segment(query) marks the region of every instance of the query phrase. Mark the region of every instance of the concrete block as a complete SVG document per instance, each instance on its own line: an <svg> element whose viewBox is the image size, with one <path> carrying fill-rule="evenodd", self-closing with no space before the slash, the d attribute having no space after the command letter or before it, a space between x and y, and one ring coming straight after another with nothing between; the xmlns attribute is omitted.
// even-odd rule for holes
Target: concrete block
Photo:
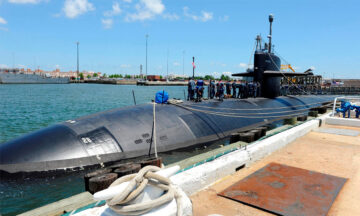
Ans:
<svg viewBox="0 0 360 216"><path fill-rule="evenodd" d="M189 196L193 194L211 184L224 177L235 172L237 168L242 166L246 164L249 159L247 152L243 150L239 150L234 152L230 153L211 162L207 163L201 165L180 173L170 178L172 182L182 188L185 193Z"/></svg>
<svg viewBox="0 0 360 216"><path fill-rule="evenodd" d="M331 125L338 125L347 126L356 127L360 127L360 119L352 119L346 118L332 117L328 117L325 119L325 123Z"/></svg>

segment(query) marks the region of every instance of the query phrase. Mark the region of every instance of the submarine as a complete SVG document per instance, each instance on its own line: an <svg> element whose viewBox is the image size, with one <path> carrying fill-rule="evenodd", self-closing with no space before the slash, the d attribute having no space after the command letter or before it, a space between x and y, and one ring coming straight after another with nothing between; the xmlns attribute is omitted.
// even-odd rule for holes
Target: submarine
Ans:
<svg viewBox="0 0 360 216"><path fill-rule="evenodd" d="M157 142L157 152L166 152L186 148L227 138L234 132L246 131L253 128L291 117L306 115L310 109L323 106L332 102L335 97L330 95L314 95L280 96L280 81L282 77L301 76L307 76L311 73L292 73L280 71L281 59L272 52L271 43L273 15L269 16L270 26L269 44L262 48L260 39L258 42L258 46L254 54L254 68L243 73L233 74L233 76L251 77L255 81L261 83L261 97L245 99L208 100L201 102L185 101L180 103L156 104L151 103L110 110L59 123L14 139L0 145L0 169L1 175L10 175L20 173L71 171L97 166L153 154L155 150L152 144L154 138ZM156 113L156 136L153 138L153 120L154 106Z"/></svg>

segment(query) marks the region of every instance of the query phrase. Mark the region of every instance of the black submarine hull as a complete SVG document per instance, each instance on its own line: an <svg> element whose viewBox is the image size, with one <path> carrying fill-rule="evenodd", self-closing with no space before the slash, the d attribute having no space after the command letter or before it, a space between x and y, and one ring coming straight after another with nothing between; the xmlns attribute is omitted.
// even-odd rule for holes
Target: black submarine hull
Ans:
<svg viewBox="0 0 360 216"><path fill-rule="evenodd" d="M90 166L101 165L111 162L148 155L150 146L153 117L153 104L144 104L111 110L60 123L15 139L0 145L0 171L10 174L22 172L46 172L60 170L82 169ZM274 98L228 99L222 102L214 100L205 101L200 103L188 102L177 104L156 104L156 129L157 151L164 152L193 146L199 144L215 141L227 137L232 133L240 131L245 131L257 126L263 125L292 116L300 116L306 114L310 108L318 107L333 101L334 96L323 96L310 95L308 96L291 96ZM154 154L154 144L150 152Z"/></svg>

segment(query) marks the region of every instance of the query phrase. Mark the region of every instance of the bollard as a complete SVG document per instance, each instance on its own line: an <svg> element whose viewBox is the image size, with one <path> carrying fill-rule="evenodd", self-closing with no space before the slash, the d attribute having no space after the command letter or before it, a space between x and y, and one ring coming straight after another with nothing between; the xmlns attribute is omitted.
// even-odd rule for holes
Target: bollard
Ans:
<svg viewBox="0 0 360 216"><path fill-rule="evenodd" d="M284 124L293 125L295 125L297 121L297 118L295 117L292 118L284 119Z"/></svg>
<svg viewBox="0 0 360 216"><path fill-rule="evenodd" d="M261 130L255 129L252 130L248 132L255 134L254 135L254 141L258 140L261 136Z"/></svg>
<svg viewBox="0 0 360 216"><path fill-rule="evenodd" d="M240 138L240 141L247 142L245 143L250 143L254 141L254 133L246 132L248 133L241 133L239 134Z"/></svg>
<svg viewBox="0 0 360 216"><path fill-rule="evenodd" d="M101 170L97 170L90 173L88 173L84 176L85 190L85 191L89 191L89 179L92 179L90 178L98 176L109 173L113 170L109 169L99 169Z"/></svg>
<svg viewBox="0 0 360 216"><path fill-rule="evenodd" d="M315 117L319 116L318 115L318 111L309 111L308 116Z"/></svg>
<svg viewBox="0 0 360 216"><path fill-rule="evenodd" d="M160 157L156 158L152 158L146 159L140 162L141 166L142 169L144 167L150 165L156 166L161 168L162 164L162 158Z"/></svg>
<svg viewBox="0 0 360 216"><path fill-rule="evenodd" d="M263 127L259 127L255 129L261 130L261 137L265 136L266 134L266 132L268 128L264 126Z"/></svg>
<svg viewBox="0 0 360 216"><path fill-rule="evenodd" d="M120 166L114 170L114 173L116 173L118 178L122 177L123 176L131 174L136 173L141 169L141 165L139 164L133 163L135 164L125 164L121 166Z"/></svg>
<svg viewBox="0 0 360 216"><path fill-rule="evenodd" d="M121 167L133 164L135 164L137 163L132 162L128 162L124 163L119 162L121 163L116 163L108 167L109 168L111 169L111 172L115 172L113 171ZM138 164L139 164L138 162L137 165Z"/></svg>
<svg viewBox="0 0 360 216"><path fill-rule="evenodd" d="M297 121L306 121L307 120L307 116L305 115L303 116L301 116L297 117Z"/></svg>
<svg viewBox="0 0 360 216"><path fill-rule="evenodd" d="M117 174L113 173L109 173L94 177L93 177L89 179L89 192L92 194L105 189L109 187L117 178Z"/></svg>
<svg viewBox="0 0 360 216"><path fill-rule="evenodd" d="M327 112L327 108L325 107L319 107L321 108L317 108L319 109L317 110L319 114L323 114Z"/></svg>
<svg viewBox="0 0 360 216"><path fill-rule="evenodd" d="M230 137L230 144L237 142L240 140L240 134L238 133L232 133Z"/></svg>

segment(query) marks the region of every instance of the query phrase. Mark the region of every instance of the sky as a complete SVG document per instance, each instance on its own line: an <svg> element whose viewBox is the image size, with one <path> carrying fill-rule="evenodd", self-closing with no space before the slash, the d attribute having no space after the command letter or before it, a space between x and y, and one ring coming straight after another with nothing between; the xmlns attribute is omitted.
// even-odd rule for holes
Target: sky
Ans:
<svg viewBox="0 0 360 216"><path fill-rule="evenodd" d="M62 71L76 70L76 42L79 41L80 59L80 69L111 74L139 74L141 63L145 74L146 50L146 35L148 35L148 74L192 74L192 57L195 57L196 75L213 75L218 77L222 74L228 75L233 73L244 72L253 59L252 53L256 35L260 33L265 41L269 32L268 14L274 14L273 33L273 41L276 53L282 57L282 63L290 63L297 71L302 72L312 67L315 73L330 78L360 78L360 46L357 40L360 35L360 1L356 0L301 0L259 0L255 1L251 0L0 0L0 67L21 67L35 69L53 70L58 68Z"/></svg>

